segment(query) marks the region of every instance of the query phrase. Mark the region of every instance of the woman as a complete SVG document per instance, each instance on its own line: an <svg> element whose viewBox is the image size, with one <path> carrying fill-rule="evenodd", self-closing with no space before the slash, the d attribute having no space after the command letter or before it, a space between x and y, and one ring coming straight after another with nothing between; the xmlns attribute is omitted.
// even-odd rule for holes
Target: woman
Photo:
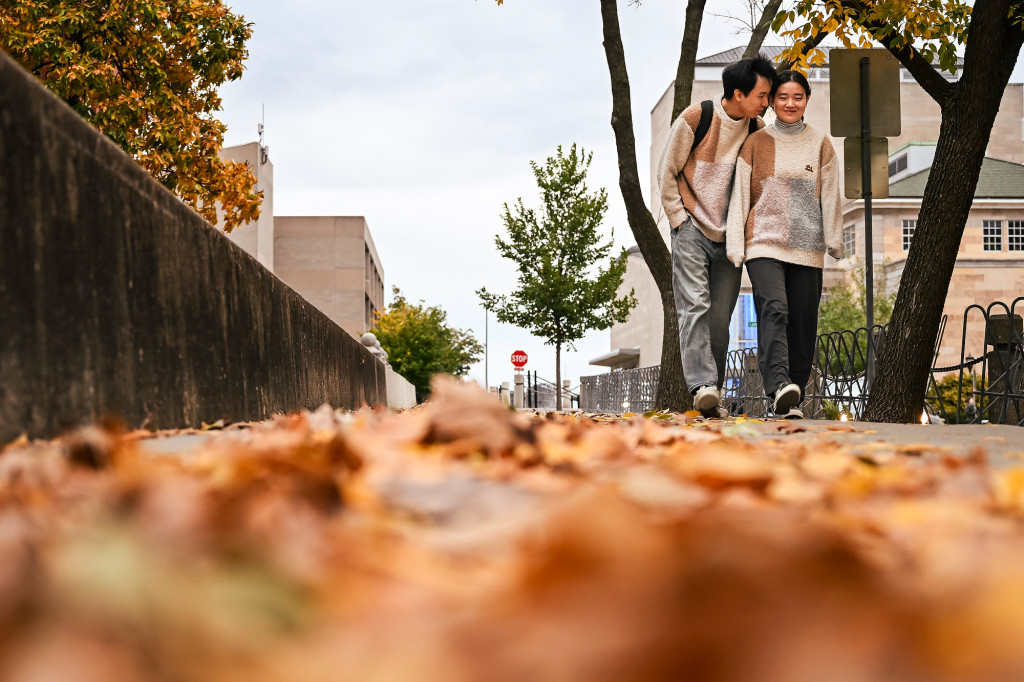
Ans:
<svg viewBox="0 0 1024 682"><path fill-rule="evenodd" d="M804 123L803 118L812 91L804 75L794 71L781 72L769 96L776 116L774 123L749 136L740 151L728 215L726 242L728 259L738 266L745 262L753 290L758 329L758 361L766 393L772 396L776 417L803 418L798 406L810 374L816 343L816 330L825 252L838 260L843 254L838 158L828 136Z"/></svg>

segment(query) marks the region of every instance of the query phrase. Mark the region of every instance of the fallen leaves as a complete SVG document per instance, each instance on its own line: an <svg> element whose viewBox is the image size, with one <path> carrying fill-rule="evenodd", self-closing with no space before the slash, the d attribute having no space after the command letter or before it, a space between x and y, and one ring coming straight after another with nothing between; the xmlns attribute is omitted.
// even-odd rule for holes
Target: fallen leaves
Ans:
<svg viewBox="0 0 1024 682"><path fill-rule="evenodd" d="M261 423L153 436L96 425L49 444L19 439L0 455L0 679L250 681L363 679L476 680L790 680L851 679L1006 680L1024 676L1024 656L1014 635L1024 627L1024 599L1016 569L1024 558L1024 467L992 469L979 448L964 456L923 444L897 446L835 436L855 429L805 423L719 420L659 412L628 417L515 413L469 385L440 383L430 404L405 412L317 410Z"/></svg>

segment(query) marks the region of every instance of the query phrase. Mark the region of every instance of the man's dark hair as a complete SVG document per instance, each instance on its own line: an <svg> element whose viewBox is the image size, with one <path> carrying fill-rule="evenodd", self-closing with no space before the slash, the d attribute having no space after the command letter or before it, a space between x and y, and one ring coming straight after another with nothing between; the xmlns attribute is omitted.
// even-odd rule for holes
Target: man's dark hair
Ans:
<svg viewBox="0 0 1024 682"><path fill-rule="evenodd" d="M725 99L732 99L736 90L740 90L744 95L748 95L757 83L758 76L764 77L770 84L774 84L776 77L776 70L771 61L762 54L755 58L743 59L735 62L724 69L722 75Z"/></svg>
<svg viewBox="0 0 1024 682"><path fill-rule="evenodd" d="M779 87L785 83L794 82L801 86L805 93L806 97L810 98L811 92L811 87L804 75L796 71L791 70L787 70L779 73L770 90L769 97L773 99Z"/></svg>

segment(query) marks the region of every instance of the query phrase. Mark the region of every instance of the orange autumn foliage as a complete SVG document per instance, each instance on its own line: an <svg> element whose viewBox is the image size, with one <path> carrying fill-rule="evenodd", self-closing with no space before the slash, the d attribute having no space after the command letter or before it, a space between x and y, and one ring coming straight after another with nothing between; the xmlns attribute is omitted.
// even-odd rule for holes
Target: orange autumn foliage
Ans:
<svg viewBox="0 0 1024 682"><path fill-rule="evenodd" d="M241 77L251 25L218 0L125 0L113 3L103 0L15 0L0 4L0 47L138 162L151 175L213 224L217 224L219 206L225 231L258 219L262 193L255 190L255 175L248 165L220 159L225 127L215 116L222 104L216 88Z"/></svg>

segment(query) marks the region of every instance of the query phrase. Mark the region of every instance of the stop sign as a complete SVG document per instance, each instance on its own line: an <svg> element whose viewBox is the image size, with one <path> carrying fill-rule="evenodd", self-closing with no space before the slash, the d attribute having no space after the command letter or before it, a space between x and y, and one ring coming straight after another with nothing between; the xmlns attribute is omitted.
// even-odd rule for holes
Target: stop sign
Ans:
<svg viewBox="0 0 1024 682"><path fill-rule="evenodd" d="M511 362L515 368L521 368L525 366L528 358L526 352L521 350L517 350L512 353L511 358Z"/></svg>

